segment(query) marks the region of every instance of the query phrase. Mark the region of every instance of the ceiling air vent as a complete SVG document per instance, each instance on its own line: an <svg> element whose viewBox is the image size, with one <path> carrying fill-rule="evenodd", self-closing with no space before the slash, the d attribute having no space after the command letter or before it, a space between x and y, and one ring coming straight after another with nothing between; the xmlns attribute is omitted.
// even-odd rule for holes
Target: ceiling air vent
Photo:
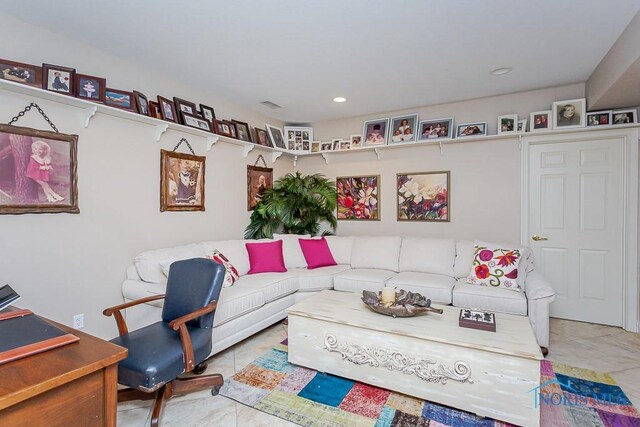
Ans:
<svg viewBox="0 0 640 427"><path fill-rule="evenodd" d="M281 106L270 101L264 101L262 102L259 103L271 109L279 109L283 108Z"/></svg>

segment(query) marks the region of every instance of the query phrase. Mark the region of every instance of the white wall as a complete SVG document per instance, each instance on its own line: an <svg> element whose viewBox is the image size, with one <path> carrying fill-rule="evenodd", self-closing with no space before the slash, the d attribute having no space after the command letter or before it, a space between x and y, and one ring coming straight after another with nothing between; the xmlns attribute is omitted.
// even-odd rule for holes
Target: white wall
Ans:
<svg viewBox="0 0 640 427"><path fill-rule="evenodd" d="M322 173L329 177L374 174L381 174L381 220L368 222L340 221L336 233L340 235L361 235L372 234L434 236L509 242L520 242L520 150L518 137L477 142L444 144L443 155L435 145L416 146L382 151L382 159L378 161L372 151L335 154L327 166L321 157L303 158L297 166L305 173ZM364 120L418 112L421 120L453 116L458 123L466 121L488 121L490 134L495 134L498 115L516 113L522 118L528 118L531 111L550 109L552 101L584 97L584 83L441 105L377 114L369 116L313 124L315 139L347 138L351 134L361 134ZM451 223L441 223L396 221L396 173L412 172L442 171L451 171L450 208Z"/></svg>
<svg viewBox="0 0 640 427"><path fill-rule="evenodd" d="M85 331L107 338L116 335L115 321L101 315L102 309L122 302L121 285L125 276L125 270L137 253L146 250L206 240L241 238L249 217L246 207L246 164L253 164L260 150L255 150L244 160L241 147L223 143L216 144L209 153L205 151L205 139L168 131L159 143L154 140L154 127L97 113L88 129L81 126L81 113L77 108L0 90L0 120L5 123L31 101L37 102L63 133L78 134L79 215L57 214L0 215L0 284L9 283L24 297L18 304L52 319L70 325L74 314L85 313ZM0 14L0 38L12 41L4 44L0 57L31 63L47 62L75 67L82 72L106 77L109 85L123 89L137 89L149 95L177 96L213 106L218 116L243 120L258 126L277 121L240 108L232 103L196 88L178 85L180 81L95 50L76 42L25 24ZM206 155L206 212L159 212L160 148L172 150L182 135L186 136L198 155ZM49 126L33 110L17 124L45 130ZM292 165L283 157L275 163L275 177L292 170Z"/></svg>

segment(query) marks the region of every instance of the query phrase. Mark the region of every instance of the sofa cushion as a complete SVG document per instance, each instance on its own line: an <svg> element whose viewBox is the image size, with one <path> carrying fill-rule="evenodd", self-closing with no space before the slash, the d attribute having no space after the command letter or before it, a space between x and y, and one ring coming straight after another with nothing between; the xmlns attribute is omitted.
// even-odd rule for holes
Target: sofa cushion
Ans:
<svg viewBox="0 0 640 427"><path fill-rule="evenodd" d="M521 246L513 243L489 243L481 241L458 240L456 243L456 252L455 275L456 279L468 277L471 273L474 257L475 245L483 245L496 247L515 248L519 249L522 255L518 268L518 276L517 283L520 289L524 289L524 284L527 273L533 271L534 267L532 252L530 248Z"/></svg>
<svg viewBox="0 0 640 427"><path fill-rule="evenodd" d="M395 275L394 271L378 269L359 269L353 269L337 274L334 278L334 290L357 292L360 293L364 290L378 291L385 286L386 281Z"/></svg>
<svg viewBox="0 0 640 427"><path fill-rule="evenodd" d="M427 298L431 299L432 302L442 304L451 304L452 300L452 290L455 283L455 279L449 276L437 274L416 272L402 272L395 275L386 282L386 286L394 287L405 290L419 293Z"/></svg>
<svg viewBox="0 0 640 427"><path fill-rule="evenodd" d="M225 273L223 287L228 287L232 286L239 277L238 271L235 267L221 251L214 250L211 255L207 257L220 264L225 268Z"/></svg>
<svg viewBox="0 0 640 427"><path fill-rule="evenodd" d="M240 277L236 282L233 287L240 286L244 288L260 289L264 296L264 302L268 303L272 301L295 292L298 290L298 280L294 272L277 273L271 272L266 273L252 274Z"/></svg>
<svg viewBox="0 0 640 427"><path fill-rule="evenodd" d="M151 283L161 283L166 282L166 277L163 272L161 265L166 264L178 260L183 260L193 258L203 257L207 254L201 244L186 245L143 252L134 258L134 264L139 276L143 281Z"/></svg>
<svg viewBox="0 0 640 427"><path fill-rule="evenodd" d="M223 324L257 309L265 305L265 298L261 288L254 286L239 286L240 280L246 277L253 277L251 276L244 276L232 287L222 289L219 298L219 302L215 311L213 327Z"/></svg>
<svg viewBox="0 0 640 427"><path fill-rule="evenodd" d="M294 268L305 268L307 265L302 251L298 242L300 238L308 239L312 237L308 234L304 235L286 234L279 234L273 233L273 240L283 240L283 253L285 265L287 269Z"/></svg>
<svg viewBox="0 0 640 427"><path fill-rule="evenodd" d="M319 239L299 239L298 241L306 262L307 269L313 269L328 266L333 266L337 264L329 248L325 238L323 237Z"/></svg>
<svg viewBox="0 0 640 427"><path fill-rule="evenodd" d="M166 277L164 283L151 283L138 280L125 280L122 286L123 297L128 300L135 300L157 295L165 294L166 290ZM162 299L146 303L158 307L163 307L164 301L165 300Z"/></svg>
<svg viewBox="0 0 640 427"><path fill-rule="evenodd" d="M205 254L210 254L215 250L222 252L227 257L229 261L237 270L240 276L246 275L250 268L248 254L245 245L249 240L240 240L212 241L203 242L202 244Z"/></svg>
<svg viewBox="0 0 640 427"><path fill-rule="evenodd" d="M399 260L399 272L410 271L445 275L453 277L456 252L456 241L452 239L420 238L409 237L404 237L402 242Z"/></svg>
<svg viewBox="0 0 640 427"><path fill-rule="evenodd" d="M353 245L355 238L352 236L325 236L325 238L333 256L333 257L337 264L351 264L351 257Z"/></svg>
<svg viewBox="0 0 640 427"><path fill-rule="evenodd" d="M334 276L351 269L350 265L340 264L332 266L321 267L314 269L296 269L292 271L297 275L298 279L299 291L303 292L316 291L327 289L333 289L334 285Z"/></svg>
<svg viewBox="0 0 640 427"><path fill-rule="evenodd" d="M527 301L524 292L517 292L507 289L474 285L466 283L466 279L462 278L457 281L453 290L453 305L457 307L466 307L512 314L527 315Z"/></svg>
<svg viewBox="0 0 640 427"><path fill-rule="evenodd" d="M402 238L394 236L362 237L358 236L354 241L351 257L351 266L355 269L373 269L390 270L398 273L399 257Z"/></svg>
<svg viewBox="0 0 640 427"><path fill-rule="evenodd" d="M502 288L520 292L522 290L518 285L518 267L521 261L522 255L522 251L518 248L511 248L500 246L480 245L476 245L474 252L473 267L467 279L468 283L485 286Z"/></svg>
<svg viewBox="0 0 640 427"><path fill-rule="evenodd" d="M277 241L259 242L249 242L245 243L249 256L250 270L248 271L248 275L271 272L286 272L287 270L284 263L283 252L283 240L275 240Z"/></svg>

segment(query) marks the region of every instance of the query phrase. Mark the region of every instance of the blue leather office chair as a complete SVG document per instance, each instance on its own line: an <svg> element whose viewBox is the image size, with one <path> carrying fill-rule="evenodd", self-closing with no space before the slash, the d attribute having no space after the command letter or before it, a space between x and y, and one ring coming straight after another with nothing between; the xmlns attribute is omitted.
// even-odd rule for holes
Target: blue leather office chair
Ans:
<svg viewBox="0 0 640 427"><path fill-rule="evenodd" d="M217 374L177 379L180 374L192 372L198 376L206 370L206 360L212 348L212 324L225 273L224 267L210 259L198 258L175 262L171 265L165 295L152 296L109 308L102 312L107 316L115 316L120 336L110 341L128 349L128 357L118 364L118 383L131 387L118 391L118 402L153 398L155 393L155 403L152 414L151 426L157 426L164 404L170 397L212 386L212 394L216 395L223 383L223 375ZM165 298L162 314L162 320L132 332L128 331L121 310L143 303Z"/></svg>

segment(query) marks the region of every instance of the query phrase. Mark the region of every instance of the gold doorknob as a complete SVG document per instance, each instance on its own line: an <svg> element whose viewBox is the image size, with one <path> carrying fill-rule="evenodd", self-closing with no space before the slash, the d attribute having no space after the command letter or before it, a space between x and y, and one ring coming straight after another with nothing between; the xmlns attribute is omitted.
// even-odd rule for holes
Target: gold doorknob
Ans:
<svg viewBox="0 0 640 427"><path fill-rule="evenodd" d="M539 236L537 235L533 235L532 238L532 240L537 241L544 241L548 240L548 238Z"/></svg>

